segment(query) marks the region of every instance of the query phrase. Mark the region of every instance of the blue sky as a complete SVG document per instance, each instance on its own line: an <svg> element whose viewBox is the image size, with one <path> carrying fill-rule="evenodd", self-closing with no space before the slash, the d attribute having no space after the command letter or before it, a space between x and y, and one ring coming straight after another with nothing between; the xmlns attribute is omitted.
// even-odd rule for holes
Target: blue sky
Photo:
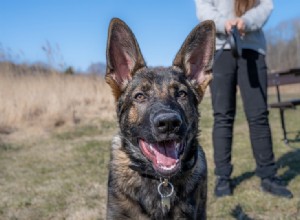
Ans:
<svg viewBox="0 0 300 220"><path fill-rule="evenodd" d="M160 65L167 66L171 64L173 58L187 35L198 22L196 17L194 0L72 0L0 0L0 50L10 51L18 61L24 62L47 61L47 57L42 49L48 42L56 50L57 63L65 62L67 66L71 65L78 69L85 70L92 62L105 62L105 53L108 24L111 18L118 17L125 21L131 28L135 34L147 63L149 66ZM274 0L275 9L265 27L266 30L275 26L282 21L298 17L300 20L300 0Z"/></svg>

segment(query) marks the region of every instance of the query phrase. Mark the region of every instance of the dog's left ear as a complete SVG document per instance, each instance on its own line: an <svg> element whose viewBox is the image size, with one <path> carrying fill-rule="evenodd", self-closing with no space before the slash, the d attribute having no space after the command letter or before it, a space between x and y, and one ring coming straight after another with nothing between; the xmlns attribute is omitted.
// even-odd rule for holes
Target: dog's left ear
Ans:
<svg viewBox="0 0 300 220"><path fill-rule="evenodd" d="M127 84L132 78L135 72L146 65L142 55L138 44L136 39L134 35L128 26L121 19L115 18L111 20L108 32L108 36L106 56L107 65L106 66L106 74L105 78L107 82L111 87L116 100L119 98Z"/></svg>
<svg viewBox="0 0 300 220"><path fill-rule="evenodd" d="M177 54L173 62L173 66L176 66L182 69L185 73L187 77L193 84L197 89L201 98L204 94L205 90L212 78L212 70L213 60L215 48L215 25L213 21L204 21L195 27L188 36Z"/></svg>

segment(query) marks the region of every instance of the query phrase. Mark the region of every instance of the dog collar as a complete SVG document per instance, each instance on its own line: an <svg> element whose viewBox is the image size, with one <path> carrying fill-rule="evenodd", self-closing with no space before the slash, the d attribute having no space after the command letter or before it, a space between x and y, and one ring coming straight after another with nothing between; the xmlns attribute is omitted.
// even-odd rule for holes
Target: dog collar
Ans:
<svg viewBox="0 0 300 220"><path fill-rule="evenodd" d="M170 199L174 192L174 187L172 183L170 183L168 179L160 179L160 184L158 185L157 190L161 198L162 211L165 213L169 212L171 207L171 204Z"/></svg>

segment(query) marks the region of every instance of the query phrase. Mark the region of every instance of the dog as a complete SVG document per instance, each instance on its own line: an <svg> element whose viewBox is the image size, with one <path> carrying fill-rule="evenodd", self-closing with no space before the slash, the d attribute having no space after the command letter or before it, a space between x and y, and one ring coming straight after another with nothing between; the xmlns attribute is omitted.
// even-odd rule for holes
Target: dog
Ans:
<svg viewBox="0 0 300 220"><path fill-rule="evenodd" d="M118 134L113 138L109 168L108 185L107 219L206 219L207 179L207 168L205 155L197 140L199 115L198 106L212 77L212 65L215 47L215 26L213 21L205 21L197 25L187 37L176 56L171 67L163 68L147 67L134 34L128 26L121 19L115 18L110 21L106 53L107 63L105 79L110 86L115 99L119 130Z"/></svg>

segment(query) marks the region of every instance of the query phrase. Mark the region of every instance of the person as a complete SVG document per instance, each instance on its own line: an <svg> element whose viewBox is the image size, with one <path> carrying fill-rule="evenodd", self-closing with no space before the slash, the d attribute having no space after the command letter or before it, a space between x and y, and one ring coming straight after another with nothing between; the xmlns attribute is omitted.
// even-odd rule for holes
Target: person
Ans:
<svg viewBox="0 0 300 220"><path fill-rule="evenodd" d="M271 133L268 119L267 96L267 68L265 60L266 48L266 42L262 28L268 19L273 9L273 0L195 0L197 17L200 21L207 20L214 20L216 27L216 50L218 51L226 41L228 34L235 25L241 37L240 44L242 50L240 58L235 58L230 50L230 45L226 44L223 51L220 56L215 62L213 66L213 80L210 86L214 119L213 131L212 138L213 136L214 157L216 181L214 193L216 197L220 197L233 194L232 180L230 178L233 168L231 161L231 156L233 133L233 127L236 110L236 100L237 84L239 87L242 101L249 128L251 144L256 164L255 174L261 178L261 187L263 191L282 197L293 198L292 194L276 174L277 170L274 157Z"/></svg>

